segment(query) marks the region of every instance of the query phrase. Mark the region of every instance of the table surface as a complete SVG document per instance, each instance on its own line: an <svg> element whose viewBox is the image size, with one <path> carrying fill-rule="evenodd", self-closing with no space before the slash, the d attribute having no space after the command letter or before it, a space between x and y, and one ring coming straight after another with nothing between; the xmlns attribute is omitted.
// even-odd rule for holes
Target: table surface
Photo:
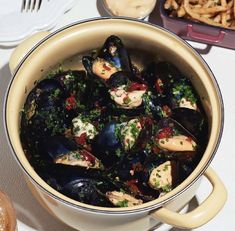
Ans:
<svg viewBox="0 0 235 231"><path fill-rule="evenodd" d="M212 47L201 44L189 42L195 47L200 48L199 52L211 68L218 82L224 99L225 115L225 119L223 136L217 153L211 165L223 181L228 191L228 200L221 212L212 220L207 224L196 230L204 231L225 230L230 231L235 224L234 213L235 215L235 185L233 177L235 176L235 154L233 150L230 150L230 145L234 142L235 120L235 105L234 101L235 97L235 78L234 74L235 64L235 50L231 50L217 47ZM47 231L68 231L73 230L55 219L42 208L31 194L26 185L22 175L22 172L13 157L8 146L4 132L2 113L0 119L0 145L1 151L0 155L1 159L0 176L0 188L6 191L11 198L13 202L17 212L19 231L30 231L34 230ZM100 0L77 0L75 7L61 17L57 25L53 30L57 29L69 23L80 20L95 17L106 16L100 7ZM9 59L14 47L0 47L0 106L3 111L3 102L6 89L11 77L8 65ZM210 192L211 188L210 184L204 178L196 195L190 203L190 207L201 203L207 196ZM161 25L161 21L156 8L153 14L150 15L149 21ZM175 231L180 230L163 224L157 231Z"/></svg>

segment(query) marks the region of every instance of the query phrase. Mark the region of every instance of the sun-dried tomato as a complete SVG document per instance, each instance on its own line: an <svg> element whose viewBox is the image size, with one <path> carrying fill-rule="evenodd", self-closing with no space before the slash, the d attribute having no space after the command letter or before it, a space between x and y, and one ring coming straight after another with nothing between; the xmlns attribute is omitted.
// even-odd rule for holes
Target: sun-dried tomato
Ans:
<svg viewBox="0 0 235 231"><path fill-rule="evenodd" d="M77 103L75 97L72 95L66 99L65 102L66 109L69 110L76 109L77 107Z"/></svg>
<svg viewBox="0 0 235 231"><path fill-rule="evenodd" d="M127 180L126 184L131 191L135 194L138 194L140 191L137 185L136 184L138 183L138 179L133 179L128 181Z"/></svg>
<svg viewBox="0 0 235 231"><path fill-rule="evenodd" d="M94 164L95 162L95 158L92 154L85 150L81 150L83 151L80 151L80 153L84 158L86 161L90 161L89 162Z"/></svg>
<svg viewBox="0 0 235 231"><path fill-rule="evenodd" d="M161 79L159 78L158 78L155 83L155 85L157 92L159 92L161 95L163 92L163 84Z"/></svg>
<svg viewBox="0 0 235 231"><path fill-rule="evenodd" d="M76 143L80 145L85 145L87 140L87 135L85 132L83 133L79 136L76 136L75 139Z"/></svg>
<svg viewBox="0 0 235 231"><path fill-rule="evenodd" d="M166 105L165 104L162 108L162 109L164 112L166 116L170 116L171 114L171 109Z"/></svg>
<svg viewBox="0 0 235 231"><path fill-rule="evenodd" d="M158 139L162 139L171 137L173 133L173 132L172 128L168 127L164 127L166 128L161 129L157 136Z"/></svg>
<svg viewBox="0 0 235 231"><path fill-rule="evenodd" d="M103 67L106 71L110 71L112 69L104 63L103 66Z"/></svg>
<svg viewBox="0 0 235 231"><path fill-rule="evenodd" d="M132 82L127 88L127 92L138 91L142 90L146 90L147 88L148 87L144 84L141 84L136 82Z"/></svg>

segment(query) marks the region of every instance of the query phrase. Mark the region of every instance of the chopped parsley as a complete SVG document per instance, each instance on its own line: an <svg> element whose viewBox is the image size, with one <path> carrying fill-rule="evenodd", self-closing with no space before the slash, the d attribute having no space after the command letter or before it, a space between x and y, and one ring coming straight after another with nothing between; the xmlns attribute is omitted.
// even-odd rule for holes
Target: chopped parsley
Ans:
<svg viewBox="0 0 235 231"><path fill-rule="evenodd" d="M116 156L120 157L122 154L122 153L121 149L117 149L115 152Z"/></svg>
<svg viewBox="0 0 235 231"><path fill-rule="evenodd" d="M128 207L128 200L124 199L124 200L118 202L116 205L120 207Z"/></svg>
<svg viewBox="0 0 235 231"><path fill-rule="evenodd" d="M197 103L197 99L193 91L192 87L188 85L185 83L181 83L179 84L174 87L173 88L173 95L177 98L178 104L182 98L184 98L190 101L192 105L196 103Z"/></svg>
<svg viewBox="0 0 235 231"><path fill-rule="evenodd" d="M170 184L168 184L163 186L162 187L161 189L164 191L162 192L170 192L171 190L172 189Z"/></svg>
<svg viewBox="0 0 235 231"><path fill-rule="evenodd" d="M77 151L73 153L72 152L73 158L78 159L82 159L81 154Z"/></svg>

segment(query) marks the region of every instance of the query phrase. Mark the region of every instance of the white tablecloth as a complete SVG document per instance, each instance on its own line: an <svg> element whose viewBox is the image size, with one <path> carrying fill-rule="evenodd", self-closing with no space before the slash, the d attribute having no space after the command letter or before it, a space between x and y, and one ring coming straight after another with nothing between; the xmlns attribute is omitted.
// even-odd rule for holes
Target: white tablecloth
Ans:
<svg viewBox="0 0 235 231"><path fill-rule="evenodd" d="M233 230L235 226L235 221L234 217L235 213L235 153L232 145L235 139L235 61L235 50L224 49L217 47L212 47L207 53L202 55L211 68L215 75L221 89L224 100L225 112L225 123L223 137L220 146L214 159L211 165L223 181L227 188L228 192L228 200L222 211L210 222L196 230L205 231L225 230L228 231ZM0 171L0 186L12 199L17 212L19 231L29 231L33 230L48 231L68 231L73 230L51 216L41 207L28 190L22 175L22 171L18 166L11 153L6 140L3 127L3 120L1 114L0 121L0 156L1 160ZM102 12L97 10L97 0L77 0L76 6L70 11L61 17L55 29L72 22L79 20L95 17L99 17ZM8 60L14 48L0 47L0 107L3 108L3 100L6 89L11 77L8 66ZM208 182L203 180L199 190L190 205L194 206L202 201L208 194L211 188ZM157 230L162 231L170 230L173 231L180 230L166 225L164 225ZM157 12L151 16L150 20L154 22L159 22L159 16ZM192 43L192 44L198 46L198 44Z"/></svg>

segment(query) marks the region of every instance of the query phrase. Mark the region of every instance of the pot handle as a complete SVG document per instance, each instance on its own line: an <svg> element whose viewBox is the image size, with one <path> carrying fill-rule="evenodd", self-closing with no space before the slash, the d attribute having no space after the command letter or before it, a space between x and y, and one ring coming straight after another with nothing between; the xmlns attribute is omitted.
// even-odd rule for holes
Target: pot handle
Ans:
<svg viewBox="0 0 235 231"><path fill-rule="evenodd" d="M24 57L30 50L33 46L37 44L37 43L51 33L47 31L42 31L34 34L25 40L17 46L11 55L9 62L9 66L11 74L13 74L16 68Z"/></svg>
<svg viewBox="0 0 235 231"><path fill-rule="evenodd" d="M187 36L190 38L198 39L205 42L215 43L219 43L219 42L223 41L226 34L224 31L219 31L219 34L216 36L209 35L197 32L193 30L193 25L189 24L187 27Z"/></svg>
<svg viewBox="0 0 235 231"><path fill-rule="evenodd" d="M225 203L227 198L227 192L222 182L212 168L209 168L205 171L204 176L209 180L213 187L213 189L209 196L205 200L204 202L191 212L184 214L180 214L176 212L171 211L166 208L161 208L151 214L152 217L157 219L163 222L178 228L191 229L197 228L205 224L211 220L221 210Z"/></svg>

